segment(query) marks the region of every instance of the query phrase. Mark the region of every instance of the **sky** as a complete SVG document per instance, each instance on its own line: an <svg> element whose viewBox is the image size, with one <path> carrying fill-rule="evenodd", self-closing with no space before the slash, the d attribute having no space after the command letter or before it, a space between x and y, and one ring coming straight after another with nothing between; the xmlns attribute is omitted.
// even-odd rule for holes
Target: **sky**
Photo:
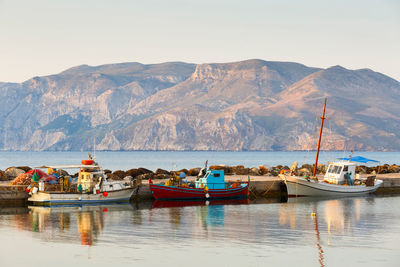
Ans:
<svg viewBox="0 0 400 267"><path fill-rule="evenodd" d="M368 68L380 72L400 81L400 0L394 0L246 0L56 0L0 0L0 82L22 82L33 77L58 73L64 70L81 64L96 65L125 62L138 62L146 64L173 61L196 63L232 62L255 58L270 61L286 61L302 63L308 66L324 68L337 65L350 69Z"/></svg>

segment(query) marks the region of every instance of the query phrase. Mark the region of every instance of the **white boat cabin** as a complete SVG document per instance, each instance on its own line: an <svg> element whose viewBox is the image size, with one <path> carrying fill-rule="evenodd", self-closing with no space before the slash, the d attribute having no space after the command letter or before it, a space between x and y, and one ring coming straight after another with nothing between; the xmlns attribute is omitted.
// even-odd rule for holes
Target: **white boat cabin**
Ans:
<svg viewBox="0 0 400 267"><path fill-rule="evenodd" d="M339 185L346 184L353 185L356 178L356 164L352 162L341 161L339 162L335 162L329 163L328 168L324 177L324 181L333 184L341 184Z"/></svg>

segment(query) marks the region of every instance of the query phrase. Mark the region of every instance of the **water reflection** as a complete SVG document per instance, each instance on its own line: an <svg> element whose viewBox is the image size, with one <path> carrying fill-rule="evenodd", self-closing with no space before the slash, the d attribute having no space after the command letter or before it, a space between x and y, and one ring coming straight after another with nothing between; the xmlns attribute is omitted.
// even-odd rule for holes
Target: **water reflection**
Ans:
<svg viewBox="0 0 400 267"><path fill-rule="evenodd" d="M50 233L56 241L79 240L81 244L90 246L95 244L104 227L104 217L108 212L119 211L129 208L132 209L132 205L126 205L88 206L75 206L45 207L29 206L29 213L15 215L15 219L20 229L41 233L43 237ZM54 231L56 234L54 237Z"/></svg>
<svg viewBox="0 0 400 267"><path fill-rule="evenodd" d="M314 213L323 218L327 226L328 234L335 233L343 233L347 230L351 230L360 220L361 214L361 210L360 206L361 200L360 198L329 199L309 198L300 198L296 199L291 199L286 203L282 203L279 214L280 225L289 225L291 229L301 228L306 227L307 223L304 220L303 216L299 216L299 209L303 210L306 209L311 212ZM296 222L300 217L304 221ZM363 199L368 201L368 198Z"/></svg>
<svg viewBox="0 0 400 267"><path fill-rule="evenodd" d="M224 226L225 218L225 206L230 205L247 205L251 202L247 199L231 199L229 200L212 200L208 201L204 200L190 201L174 201L170 200L166 201L160 200L155 200L152 204L151 209L167 208L168 212L168 216L170 225L176 229L180 229L182 222L182 217L187 217L187 215L183 208L188 207L195 210L195 214L194 221L201 225L205 231L210 226L214 227L217 226Z"/></svg>
<svg viewBox="0 0 400 267"><path fill-rule="evenodd" d="M369 202L373 201L374 197L368 197L364 198L323 199L313 198L303 198L289 199L287 204L281 204L279 214L279 223L283 226L288 226L292 229L301 230L309 230L311 225L313 226L315 234L315 243L318 253L318 257L317 259L320 266L325 266L324 261L324 251L323 246L330 246L330 236L345 236L345 234L352 234L356 226L358 226L362 218L362 209L361 205L362 201ZM321 238L320 229L327 235ZM305 216L309 211L311 216ZM367 229L362 229L366 232Z"/></svg>
<svg viewBox="0 0 400 267"><path fill-rule="evenodd" d="M299 254L311 255L312 259L306 258L313 265L328 266L333 257L337 257L337 248L345 248L346 255L362 258L365 249L375 248L378 243L387 250L393 249L393 245L385 247L387 240L393 240L392 235L400 233L400 212L394 212L392 208L400 206L400 197L388 200L370 197L362 198L334 199L330 200L301 198L284 203L264 203L260 200L256 203L246 200L198 202L166 201L144 202L121 205L70 207L33 207L17 209L0 209L0 232L22 232L24 237L17 242L24 242L31 238L38 247L42 243L60 243L91 246L90 250L95 251L94 247L116 247L112 253L118 253L127 249L135 249L142 253L140 257L146 257L155 246L169 253L184 250L187 257L195 257L199 248L204 254L219 248L219 253L230 253L232 248L246 251L247 260L265 258L275 251L280 258L283 251L295 247ZM355 243L365 247L357 250ZM13 242L11 236L3 242ZM253 266L259 264L253 261ZM237 255L232 252L231 257Z"/></svg>
<svg viewBox="0 0 400 267"><path fill-rule="evenodd" d="M320 234L318 222L317 212L317 208L315 204L313 210L314 211L311 216L313 217L315 234L316 238L316 244L318 251L318 261L321 267L323 267L325 266L324 261L324 251L321 245Z"/></svg>

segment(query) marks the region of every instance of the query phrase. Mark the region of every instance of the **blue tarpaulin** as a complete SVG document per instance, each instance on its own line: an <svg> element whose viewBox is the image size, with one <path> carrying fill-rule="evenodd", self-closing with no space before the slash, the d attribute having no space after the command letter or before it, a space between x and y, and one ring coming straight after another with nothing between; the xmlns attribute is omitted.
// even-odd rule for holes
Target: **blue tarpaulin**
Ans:
<svg viewBox="0 0 400 267"><path fill-rule="evenodd" d="M346 160L350 161L363 163L372 162L380 162L375 160L374 160L359 156L354 156L356 157L340 158L336 158L342 160Z"/></svg>

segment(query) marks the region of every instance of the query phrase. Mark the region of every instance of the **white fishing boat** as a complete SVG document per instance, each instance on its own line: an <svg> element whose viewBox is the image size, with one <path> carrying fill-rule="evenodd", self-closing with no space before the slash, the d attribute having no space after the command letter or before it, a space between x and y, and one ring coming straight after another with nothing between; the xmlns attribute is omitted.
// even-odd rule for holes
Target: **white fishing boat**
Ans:
<svg viewBox="0 0 400 267"><path fill-rule="evenodd" d="M302 177L295 174L296 165L292 166L290 171L282 173L279 175L286 185L288 194L289 197L312 196L324 197L341 196L354 196L366 194L374 192L383 184L382 180L378 180L375 176L361 177L356 172L356 162L360 162L364 163L377 161L360 157L341 158L334 162L328 163L328 168L322 180L319 180L316 175L321 138L322 134L323 124L325 119L326 99L325 100L319 138L313 174L311 177Z"/></svg>
<svg viewBox="0 0 400 267"><path fill-rule="evenodd" d="M36 168L33 173L32 182L30 189L28 201L35 205L49 205L72 204L89 204L115 202L129 201L134 192L137 188L137 182L129 178L119 181L110 180L106 178L104 172L98 164L91 159L87 160L83 160L81 165L59 165L41 166ZM41 168L46 168L53 171L57 170L58 177L54 176L55 179L48 178L48 176L40 178ZM80 169L76 181L71 177L61 170L67 169Z"/></svg>

